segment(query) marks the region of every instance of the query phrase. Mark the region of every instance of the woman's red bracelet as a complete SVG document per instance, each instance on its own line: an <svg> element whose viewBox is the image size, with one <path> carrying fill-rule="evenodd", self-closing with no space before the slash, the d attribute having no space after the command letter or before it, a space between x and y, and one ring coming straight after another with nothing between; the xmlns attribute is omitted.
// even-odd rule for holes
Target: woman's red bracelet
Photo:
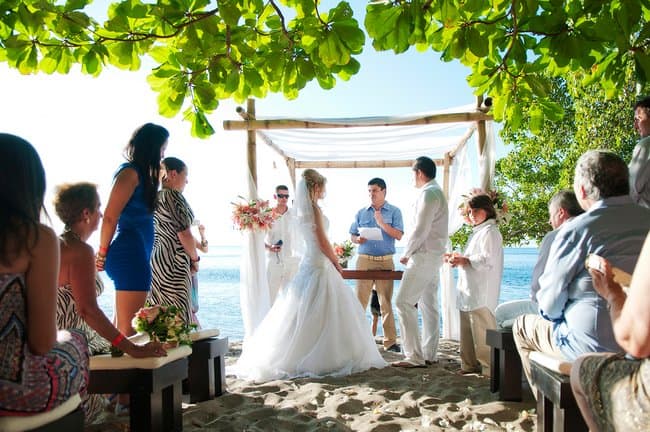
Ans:
<svg viewBox="0 0 650 432"><path fill-rule="evenodd" d="M106 254L108 250L108 247L100 246L99 249L99 253L103 255L107 255Z"/></svg>
<svg viewBox="0 0 650 432"><path fill-rule="evenodd" d="M117 347L120 342L125 339L125 335L121 333L120 333L112 340L111 344L112 346Z"/></svg>

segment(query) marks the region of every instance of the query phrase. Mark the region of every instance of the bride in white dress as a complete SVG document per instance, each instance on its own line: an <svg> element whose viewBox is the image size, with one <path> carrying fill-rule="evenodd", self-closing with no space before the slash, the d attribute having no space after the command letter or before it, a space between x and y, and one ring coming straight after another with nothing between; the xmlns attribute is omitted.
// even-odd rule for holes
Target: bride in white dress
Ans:
<svg viewBox="0 0 650 432"><path fill-rule="evenodd" d="M306 169L297 187L295 206L298 218L298 233L304 242L304 253L298 272L288 288L283 290L264 319L252 335L245 340L240 358L233 369L237 377L260 382L278 379L301 377L317 377L326 375L341 376L363 371L373 367L380 368L388 366L379 353L360 303L341 277L341 268L326 235L328 222L316 202L324 196L326 179L315 170Z"/></svg>

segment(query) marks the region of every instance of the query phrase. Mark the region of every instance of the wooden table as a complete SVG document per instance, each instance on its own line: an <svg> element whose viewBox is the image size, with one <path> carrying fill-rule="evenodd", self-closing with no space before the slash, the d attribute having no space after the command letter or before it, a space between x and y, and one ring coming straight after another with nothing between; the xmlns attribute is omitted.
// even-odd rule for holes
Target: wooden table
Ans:
<svg viewBox="0 0 650 432"><path fill-rule="evenodd" d="M342 273L343 279L350 279L373 280L402 280L403 271L379 270L348 270L344 269Z"/></svg>

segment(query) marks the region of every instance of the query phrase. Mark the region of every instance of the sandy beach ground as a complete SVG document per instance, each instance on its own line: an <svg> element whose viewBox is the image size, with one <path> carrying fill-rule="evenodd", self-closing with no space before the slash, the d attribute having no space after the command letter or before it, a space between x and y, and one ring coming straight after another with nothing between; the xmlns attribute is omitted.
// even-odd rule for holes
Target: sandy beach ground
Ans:
<svg viewBox="0 0 650 432"><path fill-rule="evenodd" d="M460 365L457 341L441 340L440 345L439 363L425 368L404 369L392 367L371 370L350 376L336 378L280 380L257 384L227 376L227 393L213 400L183 406L183 431L356 431L371 432L424 431L533 431L536 427L535 402L527 388L523 402L500 402L489 390L489 379L479 375L459 375ZM87 427L86 431L128 431L128 418L106 415L102 424ZM241 343L233 343L226 360L228 365L234 363L240 354ZM383 351L384 358L389 362L401 359L401 355Z"/></svg>

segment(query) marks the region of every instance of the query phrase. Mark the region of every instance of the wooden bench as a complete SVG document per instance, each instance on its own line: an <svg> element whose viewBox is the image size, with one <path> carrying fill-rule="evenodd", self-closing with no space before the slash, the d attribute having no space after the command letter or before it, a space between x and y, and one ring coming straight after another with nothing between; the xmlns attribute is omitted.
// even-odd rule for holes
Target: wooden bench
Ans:
<svg viewBox="0 0 650 432"><path fill-rule="evenodd" d="M499 392L499 400L506 401L522 401L522 374L523 370L520 357L515 345L513 334L511 329L488 329L486 332L486 342L491 348L490 381L490 392Z"/></svg>
<svg viewBox="0 0 650 432"><path fill-rule="evenodd" d="M188 357L192 351L187 345L168 350L166 357L160 357L135 359L127 355L112 358L109 354L90 357L90 377L88 389L89 393L110 394L129 394L130 428L131 432L182 431L182 382L188 375Z"/></svg>
<svg viewBox="0 0 650 432"><path fill-rule="evenodd" d="M192 353L189 357L187 386L190 397L190 403L194 403L208 400L221 395L226 391L225 368L225 356L229 350L228 338L219 338L219 330L215 329L209 329L191 333L192 345Z"/></svg>
<svg viewBox="0 0 650 432"><path fill-rule="evenodd" d="M0 431L5 432L21 432L25 431L36 432L83 432L84 428L84 413L80 407L81 401L79 394L76 394L59 406L49 411L28 416L12 417L0 417Z"/></svg>
<svg viewBox="0 0 650 432"><path fill-rule="evenodd" d="M587 432L588 428L583 419L576 402L570 384L570 377L571 363L539 352L534 352L530 354L531 366L531 377L534 384L537 388L537 432Z"/></svg>

